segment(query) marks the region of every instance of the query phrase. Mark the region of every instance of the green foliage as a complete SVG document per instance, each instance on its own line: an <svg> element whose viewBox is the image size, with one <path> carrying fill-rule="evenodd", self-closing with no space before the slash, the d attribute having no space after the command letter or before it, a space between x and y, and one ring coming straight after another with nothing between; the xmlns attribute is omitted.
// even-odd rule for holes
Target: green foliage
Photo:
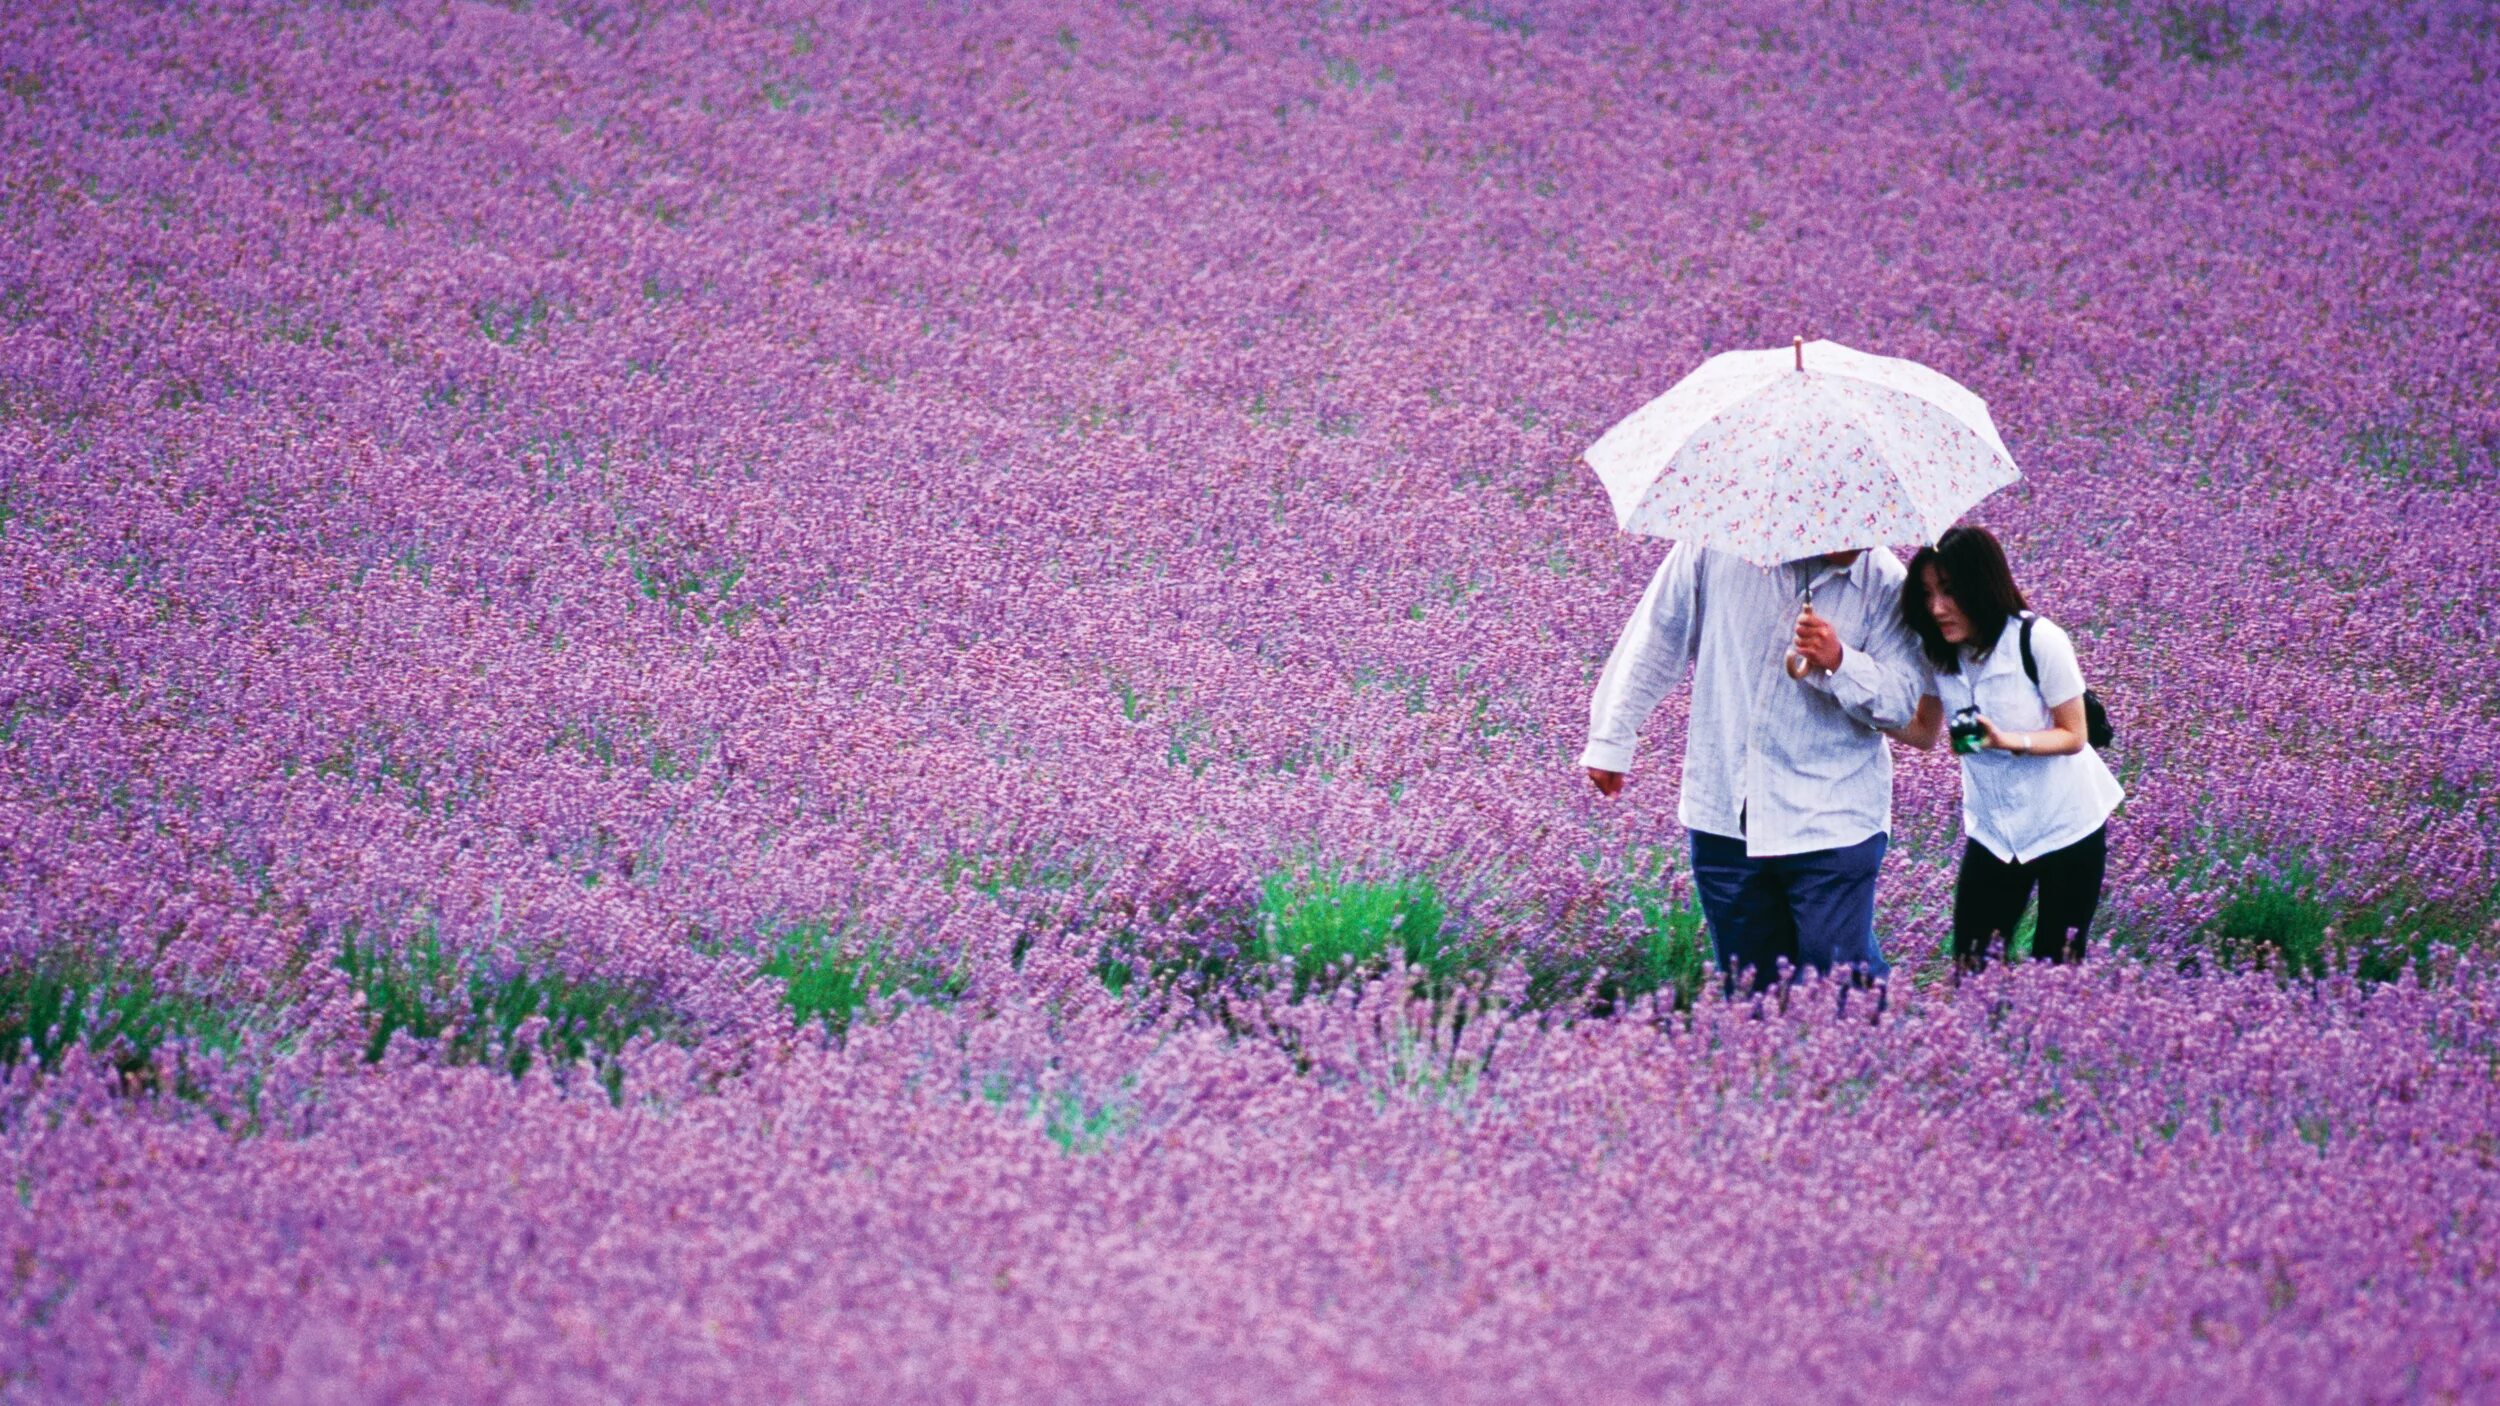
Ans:
<svg viewBox="0 0 2500 1406"><path fill-rule="evenodd" d="M2304 854L2272 855L2231 844L2226 838L2217 847L2240 855L2236 865L2216 864L2190 880L2224 888L2228 894L2203 937L2205 947L2229 967L2261 963L2293 976L2314 977L2345 970L2364 982L2394 980L2409 968L2426 979L2440 950L2463 951L2479 942L2500 910L2500 893L2481 903L2426 899L2402 882L2365 901L2340 897Z"/></svg>
<svg viewBox="0 0 2500 1406"><path fill-rule="evenodd" d="M820 919L787 926L774 935L760 970L784 982L784 999L798 1024L820 1023L836 1039L843 1038L869 1005L907 995L925 1002L943 1002L960 994L964 985L959 962L950 966L925 953L904 952L882 938L854 946L843 941L843 930Z"/></svg>
<svg viewBox="0 0 2500 1406"><path fill-rule="evenodd" d="M1655 993L1671 995L1675 1009L1689 1009L1702 989L1710 959L1703 913L1696 899L1652 888L1634 900L1644 920L1641 935L1620 964L1612 969L1600 988L1600 997L1621 1004Z"/></svg>
<svg viewBox="0 0 2500 1406"><path fill-rule="evenodd" d="M550 317L551 307L543 295L534 295L526 300L485 299L473 306L472 313L478 331L490 340L502 345L513 345Z"/></svg>
<svg viewBox="0 0 2500 1406"><path fill-rule="evenodd" d="M0 968L0 1064L13 1065L30 1055L42 1068L53 1068L70 1048L81 1045L110 1061L130 1080L153 1083L157 1077L159 1052L176 1045L230 1052L237 1047L240 1026L231 1011L197 994L168 988L145 969L65 949L53 949L33 958L16 960ZM177 1073L176 1089L185 1087Z"/></svg>
<svg viewBox="0 0 2500 1406"><path fill-rule="evenodd" d="M1016 1109L1040 1127L1046 1137L1071 1156L1084 1155L1103 1150L1127 1130L1134 1118L1130 1109L1117 1099L1107 1098L1098 1103L1088 1100L1080 1083L1072 1078L1051 1089L1039 1081L994 1072L983 1081L981 1095L992 1107ZM1123 1081L1123 1088L1134 1081Z"/></svg>
<svg viewBox="0 0 2500 1406"><path fill-rule="evenodd" d="M1009 961L1020 967L1032 943L1054 921L1046 916L1054 907L1090 908L1101 889L1097 857L1082 850L1048 847L1008 851L964 850L947 854L940 868L940 884L951 894L963 889L978 893L1013 916L1014 932Z"/></svg>
<svg viewBox="0 0 2500 1406"><path fill-rule="evenodd" d="M2471 472L2474 455L2470 438L2456 434L2434 435L2415 432L2399 425L2370 425L2344 436L2347 461L2360 471L2386 483L2446 486L2462 483Z"/></svg>
<svg viewBox="0 0 2500 1406"><path fill-rule="evenodd" d="M1295 998L1329 988L1349 976L1383 971L1394 951L1441 989L1478 964L1477 955L1450 933L1446 909L1436 885L1427 878L1349 879L1333 869L1273 872L1262 882L1255 953L1258 960L1289 966Z"/></svg>
<svg viewBox="0 0 2500 1406"><path fill-rule="evenodd" d="M1103 914L1105 935L1096 953L1095 974L1109 992L1120 996L1147 987L1194 996L1212 992L1232 980L1242 954L1255 951L1259 917L1251 905L1196 890L1180 890L1142 899L1119 899Z"/></svg>
<svg viewBox="0 0 2500 1406"><path fill-rule="evenodd" d="M2004 957L2009 962L2022 962L2030 957L2037 933L2038 906L2035 901L2026 904L2011 933L2007 935Z"/></svg>
<svg viewBox="0 0 2500 1406"><path fill-rule="evenodd" d="M1144 967L1134 950L1133 940L1124 942L1120 936L1107 941L1094 966L1094 973L1105 989L1115 996L1124 996L1139 978Z"/></svg>
<svg viewBox="0 0 2500 1406"><path fill-rule="evenodd" d="M2213 920L2213 945L2228 961L2264 960L2294 975L2322 975L2331 911L2315 895L2316 880L2305 862L2296 858L2282 865L2243 866L2239 884Z"/></svg>
<svg viewBox="0 0 2500 1406"><path fill-rule="evenodd" d="M1528 1004L1542 1008L1589 993L1593 1014L1610 1014L1653 994L1666 994L1677 1009L1688 1009L1702 990L1711 957L1702 909L1688 889L1672 880L1670 849L1658 845L1642 852L1632 878L1609 889L1596 920L1601 933L1630 935L1593 952L1573 951L1529 963Z"/></svg>
<svg viewBox="0 0 2500 1406"><path fill-rule="evenodd" d="M1341 57L1327 60L1324 71L1327 83L1359 91L1367 91L1371 88L1393 82L1393 72L1387 66L1376 66L1368 70L1355 61Z"/></svg>
<svg viewBox="0 0 2500 1406"><path fill-rule="evenodd" d="M1406 710L1411 715L1425 712L1431 700L1432 681L1428 672L1403 666L1386 669L1367 665L1356 668L1351 681L1352 691L1359 695L1366 690L1377 688L1387 693L1403 696ZM1410 609L1412 618L1421 618L1425 607L1420 603Z"/></svg>
<svg viewBox="0 0 2500 1406"><path fill-rule="evenodd" d="M312 762L310 769L315 776L337 781L370 794L387 795L422 814L452 816L484 794L485 778L481 769L446 751L380 726L365 726L340 739L335 750ZM299 763L291 758L281 764L291 777Z"/></svg>
<svg viewBox="0 0 2500 1406"><path fill-rule="evenodd" d="M567 1067L588 1061L613 1101L622 1099L621 1052L638 1037L676 1038L685 1034L681 1022L646 984L573 976L542 960L520 959L482 965L460 961L444 952L430 928L396 947L361 941L352 929L342 941L338 964L365 998L371 1027L366 1060L379 1061L397 1034L441 1042L442 1055L452 1063L494 1064L518 1077L539 1057Z"/></svg>
<svg viewBox="0 0 2500 1406"><path fill-rule="evenodd" d="M628 559L633 579L642 598L658 603L668 610L673 624L689 619L699 626L719 623L735 632L758 612L753 604L730 605L731 596L747 573L742 559L709 565L681 563L629 550Z"/></svg>
<svg viewBox="0 0 2500 1406"><path fill-rule="evenodd" d="M1538 24L1523 15L1513 15L1486 5L1461 5L1449 12L1482 25L1493 25L1494 32L1516 35L1524 40L1538 31Z"/></svg>
<svg viewBox="0 0 2500 1406"><path fill-rule="evenodd" d="M2231 5L2220 3L2174 3L2161 6L2154 17L2162 58L2166 61L2184 60L2203 65L2217 65L2239 57L2243 50L2242 26Z"/></svg>
<svg viewBox="0 0 2500 1406"><path fill-rule="evenodd" d="M720 752L722 738L716 733L700 730L664 731L658 721L642 714L619 716L595 715L565 722L546 744L547 753L569 750L608 773L621 765L642 767L653 779L667 783L691 780ZM594 862L603 861L605 848L614 843L613 835L585 847L599 852L578 856Z"/></svg>

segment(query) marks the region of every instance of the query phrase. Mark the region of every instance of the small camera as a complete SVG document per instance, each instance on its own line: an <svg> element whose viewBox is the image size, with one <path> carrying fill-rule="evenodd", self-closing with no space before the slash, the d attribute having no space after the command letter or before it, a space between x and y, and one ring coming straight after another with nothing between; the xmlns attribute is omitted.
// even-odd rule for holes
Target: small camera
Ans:
<svg viewBox="0 0 2500 1406"><path fill-rule="evenodd" d="M1958 754L1973 754L1982 750L1987 732L1980 720L1979 710L1974 706L1959 709L1952 716L1949 728L1952 750Z"/></svg>

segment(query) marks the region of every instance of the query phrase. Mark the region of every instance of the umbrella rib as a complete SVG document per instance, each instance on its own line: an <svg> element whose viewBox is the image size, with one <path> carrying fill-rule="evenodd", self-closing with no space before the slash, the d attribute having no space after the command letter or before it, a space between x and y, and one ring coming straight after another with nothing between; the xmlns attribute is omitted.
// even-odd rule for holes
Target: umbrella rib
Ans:
<svg viewBox="0 0 2500 1406"><path fill-rule="evenodd" d="M1895 505L1907 508L1907 516L1918 523L1924 541L1932 541L1941 533L1926 507L1912 491L1900 468L1888 454L1876 458L1881 473L1890 486ZM1845 402L1823 401L1824 406L1854 429L1871 445L1877 441L1877 435L1858 408ZM1830 381L1846 381L1889 396L1896 396L1931 405L1936 403L1909 391L1843 373L1821 373ZM1958 519L1961 513L1955 510L1947 522ZM1952 413L1937 406L1945 415Z"/></svg>
<svg viewBox="0 0 2500 1406"><path fill-rule="evenodd" d="M1817 373L1829 381L1846 381L1890 395L1903 396L1932 405L1968 428L2009 463L2012 457L1995 430L1992 418L1988 414L1986 401L1970 390L1938 374L1936 378L1939 383L1934 389L1939 394L1928 394L1840 371ZM1974 420L1959 412L1944 399L1943 395L1958 395L1967 398L1978 418Z"/></svg>

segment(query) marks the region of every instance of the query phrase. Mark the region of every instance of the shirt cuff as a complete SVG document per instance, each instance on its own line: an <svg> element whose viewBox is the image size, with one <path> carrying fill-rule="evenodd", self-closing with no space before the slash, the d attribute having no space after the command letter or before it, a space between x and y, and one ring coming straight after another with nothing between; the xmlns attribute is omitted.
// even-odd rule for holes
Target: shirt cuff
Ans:
<svg viewBox="0 0 2500 1406"><path fill-rule="evenodd" d="M1580 763L1583 767L1618 773L1628 773L1634 750L1627 745L1591 739L1580 757Z"/></svg>
<svg viewBox="0 0 2500 1406"><path fill-rule="evenodd" d="M1816 667L1809 667L1796 681L1813 690L1836 696L1834 687L1838 675L1848 672L1851 662L1859 652L1850 650L1844 643L1840 670L1828 672Z"/></svg>
<svg viewBox="0 0 2500 1406"><path fill-rule="evenodd" d="M1862 703L1875 697L1879 691L1880 678L1875 675L1876 667L1864 651L1844 648L1840 665L1826 680L1826 689L1837 697ZM1846 694L1837 686L1845 680L1852 687Z"/></svg>

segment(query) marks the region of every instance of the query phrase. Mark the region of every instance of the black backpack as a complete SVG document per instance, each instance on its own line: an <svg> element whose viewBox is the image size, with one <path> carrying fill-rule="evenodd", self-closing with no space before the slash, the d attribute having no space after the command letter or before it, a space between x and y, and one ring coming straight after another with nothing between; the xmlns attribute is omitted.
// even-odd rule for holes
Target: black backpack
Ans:
<svg viewBox="0 0 2500 1406"><path fill-rule="evenodd" d="M2087 687L2083 695L2087 741L2096 750L2107 747L2114 738L2114 729L2103 703L2094 691ZM2021 616L2020 647L2024 670L2036 689L2040 686L2039 673L2032 646L2032 629L2037 617L2028 611Z"/></svg>

